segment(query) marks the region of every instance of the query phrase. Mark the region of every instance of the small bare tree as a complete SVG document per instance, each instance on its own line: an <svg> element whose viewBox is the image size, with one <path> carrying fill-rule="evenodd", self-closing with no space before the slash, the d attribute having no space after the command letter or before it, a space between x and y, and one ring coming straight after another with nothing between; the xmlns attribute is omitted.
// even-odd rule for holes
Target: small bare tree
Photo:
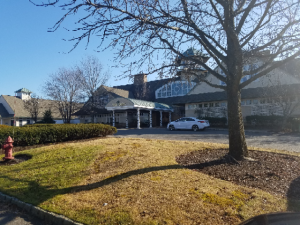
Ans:
<svg viewBox="0 0 300 225"><path fill-rule="evenodd" d="M80 78L82 83L82 90L84 94L84 99L89 99L86 105L90 106L89 107L89 110L91 114L92 120L92 122L95 122L95 115L97 106L101 102L98 95L97 90L101 85L105 85L107 82L109 78L109 72L107 71L102 71L104 70L102 65L97 57L93 56L87 56L86 58L81 61L79 66L77 67L80 72L81 76Z"/></svg>
<svg viewBox="0 0 300 225"><path fill-rule="evenodd" d="M263 91L263 96L266 98L262 101L265 101L265 108L264 112L270 115L283 115L282 128L286 126L288 118L292 116L299 107L300 105L300 100L298 96L300 96L300 84L286 84L283 80L278 77L270 79L269 78L267 87Z"/></svg>
<svg viewBox="0 0 300 225"><path fill-rule="evenodd" d="M44 86L44 90L46 94L50 99L55 100L53 104L59 111L63 119L64 123L70 123L71 117L74 112L79 109L79 102L81 98L81 92L82 88L81 79L81 71L77 69L73 69L59 68L57 72L51 75L49 79Z"/></svg>
<svg viewBox="0 0 300 225"><path fill-rule="evenodd" d="M24 101L24 106L26 110L30 113L31 117L34 121L35 122L37 122L38 115L39 115L41 107L40 104L40 98L38 96L32 95L33 97L29 99Z"/></svg>

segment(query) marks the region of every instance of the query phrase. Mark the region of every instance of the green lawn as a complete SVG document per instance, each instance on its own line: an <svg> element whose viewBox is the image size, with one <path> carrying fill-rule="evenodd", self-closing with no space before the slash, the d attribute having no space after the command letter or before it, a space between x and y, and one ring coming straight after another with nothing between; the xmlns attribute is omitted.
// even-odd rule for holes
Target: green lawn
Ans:
<svg viewBox="0 0 300 225"><path fill-rule="evenodd" d="M213 149L226 146L218 144L195 142L140 139L109 138L79 143L60 144L16 153L32 155L32 159L17 165L5 166L0 166L0 191L47 210L62 214L74 220L87 224L236 224L253 216L268 212L285 211L287 207L287 200L283 198L260 190L238 186L232 183L213 178L204 174L183 168L175 162L175 156L189 152L204 149Z"/></svg>

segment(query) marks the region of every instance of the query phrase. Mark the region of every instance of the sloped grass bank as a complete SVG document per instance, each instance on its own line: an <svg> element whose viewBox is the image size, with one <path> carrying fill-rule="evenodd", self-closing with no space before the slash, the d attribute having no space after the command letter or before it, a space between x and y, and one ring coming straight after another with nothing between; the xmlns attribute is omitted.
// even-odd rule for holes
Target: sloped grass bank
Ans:
<svg viewBox="0 0 300 225"><path fill-rule="evenodd" d="M58 213L85 224L236 224L251 217L259 214L286 210L288 201L284 198L258 189L243 187L227 181L220 180L198 172L184 168L176 163L176 156L190 152L199 150L225 148L225 145L196 142L152 140L148 139L108 138L81 143L60 144L22 152L17 154L30 154L33 158L18 165L0 166L0 191L41 207L44 209Z"/></svg>

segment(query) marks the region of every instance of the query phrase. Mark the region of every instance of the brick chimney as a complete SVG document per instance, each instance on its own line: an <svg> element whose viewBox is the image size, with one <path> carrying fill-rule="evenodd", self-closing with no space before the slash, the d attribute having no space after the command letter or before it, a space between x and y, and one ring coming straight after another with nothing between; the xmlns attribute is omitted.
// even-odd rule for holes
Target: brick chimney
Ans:
<svg viewBox="0 0 300 225"><path fill-rule="evenodd" d="M146 83L147 81L147 75L142 73L143 74L138 74L134 75L134 85L142 85Z"/></svg>
<svg viewBox="0 0 300 225"><path fill-rule="evenodd" d="M147 80L147 75L142 73L140 74L134 75L134 91L133 93L135 98L138 99L143 100L147 100L147 84L146 86Z"/></svg>

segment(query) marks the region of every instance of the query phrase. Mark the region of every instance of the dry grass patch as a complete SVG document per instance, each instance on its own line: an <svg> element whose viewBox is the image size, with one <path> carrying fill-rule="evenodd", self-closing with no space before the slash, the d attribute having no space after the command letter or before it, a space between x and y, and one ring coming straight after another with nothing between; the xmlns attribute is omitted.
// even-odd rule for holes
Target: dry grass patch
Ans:
<svg viewBox="0 0 300 225"><path fill-rule="evenodd" d="M91 156L86 160L80 171L78 179L73 180L68 178L68 182L53 189L58 191L44 199L35 200L41 208L59 213L86 224L237 224L242 221L258 214L286 210L287 201L282 198L257 189L242 187L229 182L213 178L207 175L184 168L177 164L175 159L178 155L198 150L223 148L227 145L197 142L156 140L146 139L108 138L84 143L67 144L64 150L62 146L58 148L60 152L70 148L74 150L74 155L69 151L67 155L78 163L77 157L82 157L78 152L88 150ZM30 151L33 157L29 162L40 155L54 150L52 146ZM0 186L0 190L24 199L23 193L16 195L14 188ZM40 182L36 180L40 188L47 191L52 188L45 182ZM13 179L18 175L10 173L6 179ZM48 159L43 159L38 166L44 166ZM58 174L55 178L59 178L62 174ZM2 166L0 172L4 172Z"/></svg>

